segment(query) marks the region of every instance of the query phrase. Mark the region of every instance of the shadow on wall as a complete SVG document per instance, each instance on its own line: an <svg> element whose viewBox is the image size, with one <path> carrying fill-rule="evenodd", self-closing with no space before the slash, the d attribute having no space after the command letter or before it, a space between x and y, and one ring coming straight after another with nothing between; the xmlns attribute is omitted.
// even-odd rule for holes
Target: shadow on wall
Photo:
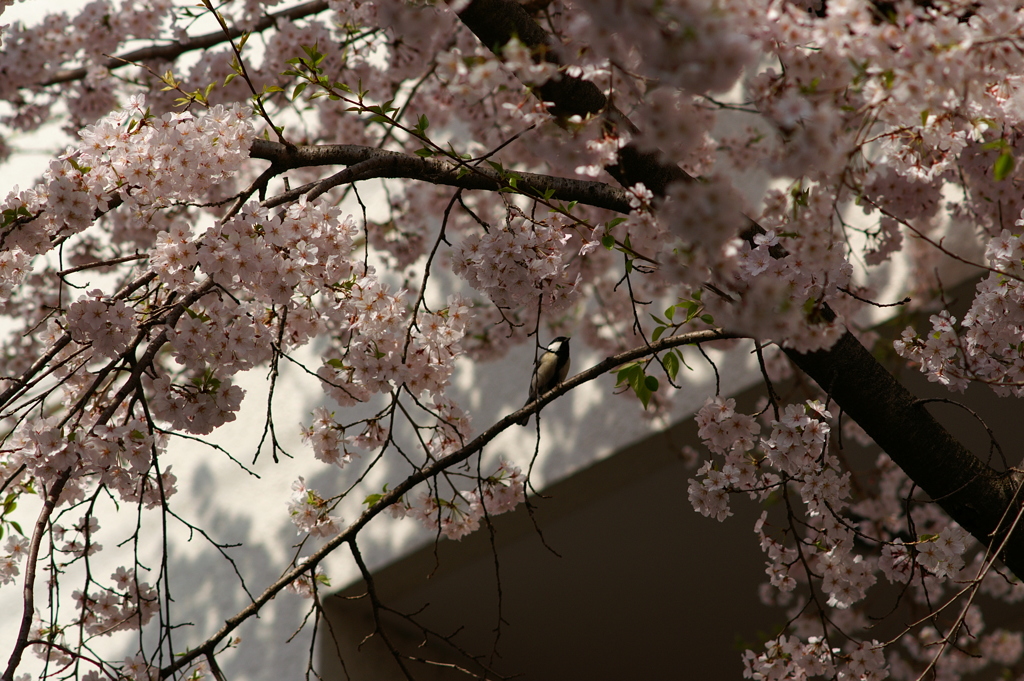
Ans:
<svg viewBox="0 0 1024 681"><path fill-rule="evenodd" d="M209 540L197 532L190 534L178 520L168 519L171 539L168 543L167 571L171 576L170 619L188 624L174 629L171 637L175 651L181 651L198 645L224 625L225 620L249 605L251 601L235 572L236 567L252 597L258 597L265 587L278 578L285 567L269 547L287 547L296 544L295 527L287 522L270 532L256 523L250 513L251 505L235 505L236 512L225 512L227 505L211 502L216 496L228 494L206 463L194 468L189 494L192 499L199 500L195 506L175 509L180 516L206 530ZM297 639L286 645L285 640L299 628L311 605L309 600L287 591L261 609L259 618L252 618L236 630L225 642L238 637L238 644L216 656L228 677L253 681L277 681L285 671L299 678L311 655L312 628L308 626ZM147 628L146 650L149 655L156 649L153 622ZM138 640L128 643L123 655L135 655ZM211 540L223 546L224 553L234 561L235 567L211 544ZM153 663L165 667L171 660L157 659Z"/></svg>
<svg viewBox="0 0 1024 681"><path fill-rule="evenodd" d="M378 572L374 578L383 603L401 613L417 613L416 620L477 659L455 653L451 646L392 613L384 616L392 642L412 656L440 661L443 666L408 663L416 679L467 678L463 673L442 664L460 665L478 674L489 668L499 675L540 681L571 678L641 678L680 674L708 680L742 678L739 641L753 644L779 620L778 612L757 606L757 586L764 578L763 558L750 530L759 510L746 503L724 524L697 515L686 498L687 478L693 474L678 454L682 442L692 442L694 424L688 422L633 446L548 489L527 508L494 519L493 535L485 527L459 542L442 540ZM331 623L317 642L323 678L359 681L402 677L380 636L358 645L373 629L371 611L362 582L325 601Z"/></svg>

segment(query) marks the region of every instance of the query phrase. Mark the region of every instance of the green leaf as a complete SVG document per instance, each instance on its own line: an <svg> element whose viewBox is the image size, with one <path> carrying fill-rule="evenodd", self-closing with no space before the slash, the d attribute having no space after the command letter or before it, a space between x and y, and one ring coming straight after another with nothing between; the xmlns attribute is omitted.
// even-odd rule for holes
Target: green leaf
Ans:
<svg viewBox="0 0 1024 681"><path fill-rule="evenodd" d="M379 493L369 495L364 499L363 504L369 506L367 507L372 507L382 499L384 495Z"/></svg>
<svg viewBox="0 0 1024 681"><path fill-rule="evenodd" d="M646 410L649 404L651 393L649 389L647 389L646 384L642 384L635 387L634 391Z"/></svg>
<svg viewBox="0 0 1024 681"><path fill-rule="evenodd" d="M87 174L92 168L79 163L73 158L68 158L68 162L71 164L74 169L83 174Z"/></svg>
<svg viewBox="0 0 1024 681"><path fill-rule="evenodd" d="M659 326L654 329L652 336L652 342L658 341L666 329L666 326Z"/></svg>
<svg viewBox="0 0 1024 681"><path fill-rule="evenodd" d="M616 387L627 385L631 388L646 409L649 404L652 393L658 389L659 383L655 377L646 375L642 365L638 362L633 362L613 371L617 374Z"/></svg>
<svg viewBox="0 0 1024 681"><path fill-rule="evenodd" d="M306 88L309 84L306 82L297 85L293 91L292 100L296 100L299 96Z"/></svg>
<svg viewBox="0 0 1024 681"><path fill-rule="evenodd" d="M997 158L993 166L993 174L995 181L1002 181L1011 174L1014 168L1014 158L1010 152L1004 150Z"/></svg>
<svg viewBox="0 0 1024 681"><path fill-rule="evenodd" d="M626 385L627 384L634 388L639 381L639 377L643 376L643 370L635 361L616 370L617 380L616 386Z"/></svg>
<svg viewBox="0 0 1024 681"><path fill-rule="evenodd" d="M674 353L677 357L681 365L685 367L692 372L693 370L685 361L683 357L680 349L676 349Z"/></svg>
<svg viewBox="0 0 1024 681"><path fill-rule="evenodd" d="M712 315L708 314L704 314L700 316L701 320L710 325L714 325L714 319Z"/></svg>
<svg viewBox="0 0 1024 681"><path fill-rule="evenodd" d="M314 43L312 46L306 45L301 46L304 51L308 56L312 60L317 61L321 60L323 56L318 50L318 44Z"/></svg>
<svg viewBox="0 0 1024 681"><path fill-rule="evenodd" d="M414 152L414 154L423 158L430 158L435 156L435 152L430 149L423 147Z"/></svg>
<svg viewBox="0 0 1024 681"><path fill-rule="evenodd" d="M606 249L611 250L615 245L615 240L613 236L609 234L607 234L602 237L601 242Z"/></svg>
<svg viewBox="0 0 1024 681"><path fill-rule="evenodd" d="M416 125L415 129L422 136L425 131L429 126L429 122L426 115L421 114Z"/></svg>
<svg viewBox="0 0 1024 681"><path fill-rule="evenodd" d="M667 374L670 380L675 380L678 373L679 365L679 358L675 352L668 352L663 359L663 363Z"/></svg>

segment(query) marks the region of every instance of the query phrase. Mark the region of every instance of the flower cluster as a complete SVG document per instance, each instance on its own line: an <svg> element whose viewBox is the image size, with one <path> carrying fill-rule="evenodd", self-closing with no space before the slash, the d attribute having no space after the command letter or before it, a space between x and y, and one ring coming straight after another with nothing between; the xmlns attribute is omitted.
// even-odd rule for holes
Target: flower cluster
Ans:
<svg viewBox="0 0 1024 681"><path fill-rule="evenodd" d="M598 47L590 58L629 66L651 80L676 88L693 92L718 92L728 89L746 63L753 58L750 42L727 17L727 13L716 11L702 3L685 0L680 2L662 3L647 0L627 5L609 0L592 3L583 12L574 12L568 31L584 44ZM638 54L636 47L641 45L645 48Z"/></svg>
<svg viewBox="0 0 1024 681"><path fill-rule="evenodd" d="M1002 230L1001 234L989 241L986 254L991 272L977 287L976 295L958 330L955 317L945 310L930 317L932 328L928 336L920 337L911 326L894 345L900 355L918 364L920 369L931 380L945 385L951 390L963 391L972 380L986 383L1000 395L1024 396L1024 283L1024 242L1021 235ZM1016 222L1018 227L1024 227L1024 217Z"/></svg>
<svg viewBox="0 0 1024 681"><path fill-rule="evenodd" d="M328 586L331 584L318 565L314 570L312 576L308 573L304 573L288 585L288 589L294 593L304 598L312 599L316 592L318 582Z"/></svg>
<svg viewBox="0 0 1024 681"><path fill-rule="evenodd" d="M235 105L230 108L215 106L200 116L184 113L166 114L159 118L149 115L143 96L133 96L128 108L116 112L81 132L82 142L51 163L42 183L24 192L12 191L0 206L0 210L39 216L32 220L17 222L4 233L6 248L32 256L48 251L57 240L81 231L93 223L97 211L105 212L115 197L125 204L126 210L144 220L146 215L175 201L189 201L202 196L224 178L235 172L246 157L254 134L248 107ZM24 268L7 267L5 271L11 276L24 273ZM5 286L16 284L18 280L7 278Z"/></svg>
<svg viewBox="0 0 1024 681"><path fill-rule="evenodd" d="M438 75L451 93L467 101L476 100L500 89L508 88L512 82L510 75L504 67L503 62L490 55L464 55L461 49L455 48L437 55ZM521 44L511 43L505 48L516 61L508 67L517 69L527 76L548 79L543 76L551 74L549 69L541 70L531 62L528 51L524 56Z"/></svg>
<svg viewBox="0 0 1024 681"><path fill-rule="evenodd" d="M876 640L848 645L846 649L830 646L827 640L819 636L813 636L804 641L783 635L767 642L764 653L758 654L748 649L744 654L744 677L762 681L815 677L848 679L862 681L881 681L889 676L881 644Z"/></svg>
<svg viewBox="0 0 1024 681"><path fill-rule="evenodd" d="M78 343L91 345L95 352L110 358L116 358L126 349L136 327L133 313L123 300L106 300L102 290L96 289L69 306L66 318L73 338Z"/></svg>
<svg viewBox="0 0 1024 681"><path fill-rule="evenodd" d="M315 457L323 462L343 467L359 454L354 438L344 436L344 428L335 421L333 413L322 407L318 407L314 412L314 419L312 424L302 432L303 439L312 446ZM373 432L383 436L384 430L375 419L371 424L367 424L367 432Z"/></svg>
<svg viewBox="0 0 1024 681"><path fill-rule="evenodd" d="M134 570L121 567L111 575L115 587L88 594L76 590L72 596L81 612L79 621L90 634L108 635L121 630L140 629L160 610L156 590L148 584L138 580Z"/></svg>
<svg viewBox="0 0 1024 681"><path fill-rule="evenodd" d="M727 252L715 272L724 289L737 293L731 297L707 296L706 301L717 323L728 328L742 329L756 337L772 339L781 344L804 352L831 347L846 329L840 318L830 319L824 312L826 305L843 305L840 289L849 285L853 271L839 236L829 225L835 202L834 196L822 191L810 191L797 202L789 203L781 193L770 194L760 222L769 230L753 237L750 242L735 238L726 246Z"/></svg>
<svg viewBox="0 0 1024 681"><path fill-rule="evenodd" d="M5 554L0 557L0 585L11 583L16 579L20 572L20 567L28 548L28 540L24 537L16 535L11 535L8 539L4 548Z"/></svg>
<svg viewBox="0 0 1024 681"><path fill-rule="evenodd" d="M476 489L455 491L452 497L445 499L435 493L425 492L419 494L411 503L403 500L391 507L390 511L394 517L412 517L418 520L426 527L450 539L459 539L479 529L480 523L484 517L498 515L512 510L525 500L525 477L519 468L502 459L494 474L479 480Z"/></svg>
<svg viewBox="0 0 1024 681"><path fill-rule="evenodd" d="M339 517L330 515L331 504L312 489L307 488L303 477L299 477L292 485L292 494L288 503L288 508L292 522L298 529L300 533L307 533L315 537L326 538L334 536L341 530Z"/></svg>
<svg viewBox="0 0 1024 681"><path fill-rule="evenodd" d="M571 236L563 228L546 224L532 224L524 220L510 220L503 228L493 228L483 235L473 234L458 245L453 256L453 270L462 276L476 289L485 293L500 308L515 308L524 304L536 306L537 297L542 296L541 306L546 313L555 314L567 308L578 296L578 278L573 276L566 260L565 245Z"/></svg>

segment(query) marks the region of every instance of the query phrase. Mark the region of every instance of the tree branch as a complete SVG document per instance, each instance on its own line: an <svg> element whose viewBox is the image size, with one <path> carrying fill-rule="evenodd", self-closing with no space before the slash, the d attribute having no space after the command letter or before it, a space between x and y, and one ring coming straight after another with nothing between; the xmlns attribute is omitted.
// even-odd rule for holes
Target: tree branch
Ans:
<svg viewBox="0 0 1024 681"><path fill-rule="evenodd" d="M1013 498L1022 478L1018 471L999 472L989 466L968 450L931 416L924 406L877 361L852 334L847 331L831 349L804 354L787 349L789 358L843 408L906 473L920 487L954 519L986 546L1006 533L1006 527L1001 525L1006 511L1011 504L1020 504ZM1024 575L1024 538L1018 533L1007 543L1002 559L1017 576Z"/></svg>
<svg viewBox="0 0 1024 681"><path fill-rule="evenodd" d="M349 167L331 177L308 184L267 200L264 205L274 207L289 202L308 192L320 193L340 184L375 178L397 178L410 179L473 190L497 191L511 187L508 180L513 172L516 179L515 191L537 198L552 192L549 200L580 203L621 213L630 213L629 192L602 182L564 178L510 170L503 174L488 167L473 167L440 157L428 158L370 147L355 145L324 145L298 146L292 149L280 143L259 139L253 142L250 152L251 157L271 161L274 167L283 169L328 165L344 165Z"/></svg>

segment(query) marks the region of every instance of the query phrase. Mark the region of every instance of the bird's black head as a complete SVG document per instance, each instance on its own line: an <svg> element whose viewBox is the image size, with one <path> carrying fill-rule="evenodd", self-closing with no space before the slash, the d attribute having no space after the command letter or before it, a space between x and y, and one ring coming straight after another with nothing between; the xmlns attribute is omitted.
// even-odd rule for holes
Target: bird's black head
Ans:
<svg viewBox="0 0 1024 681"><path fill-rule="evenodd" d="M546 349L550 352L564 355L568 353L570 337L555 337L548 345Z"/></svg>

